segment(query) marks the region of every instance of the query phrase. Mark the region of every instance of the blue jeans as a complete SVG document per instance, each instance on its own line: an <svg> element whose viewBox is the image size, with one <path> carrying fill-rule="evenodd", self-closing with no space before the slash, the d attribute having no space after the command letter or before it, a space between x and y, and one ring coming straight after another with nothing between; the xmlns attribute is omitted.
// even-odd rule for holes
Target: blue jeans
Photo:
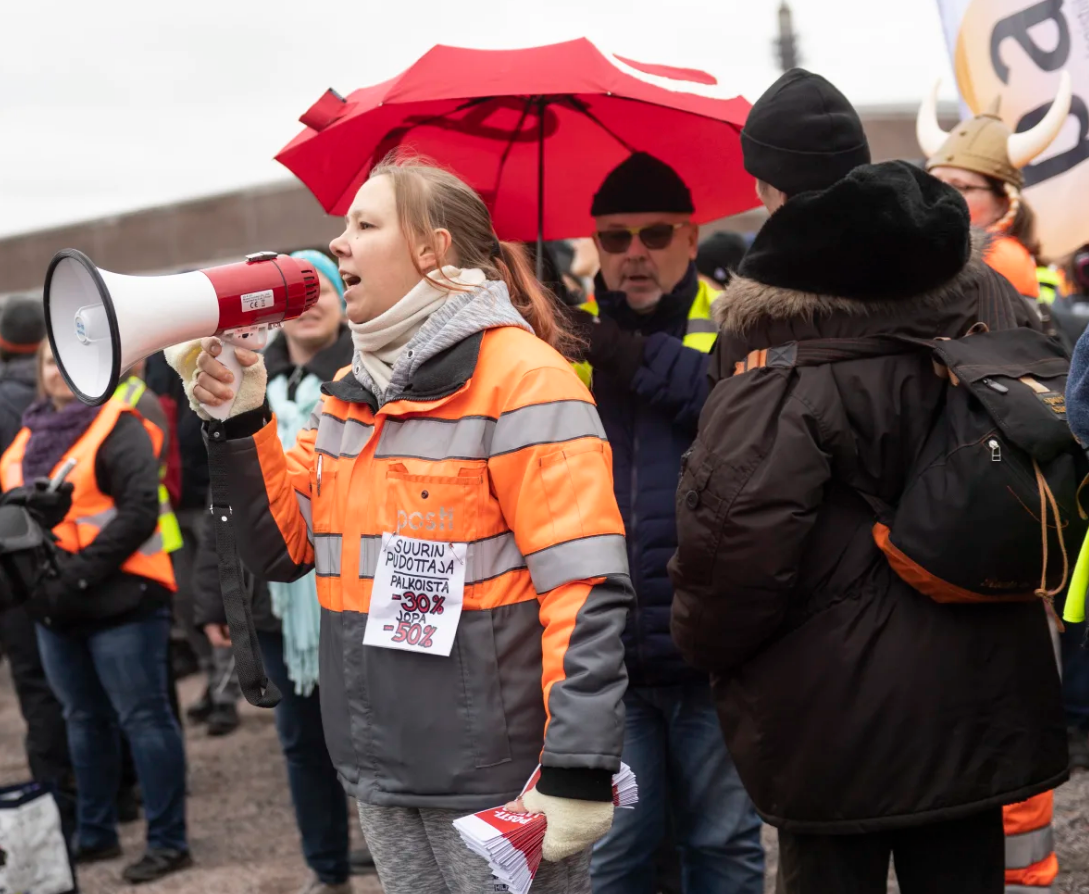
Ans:
<svg viewBox="0 0 1089 894"><path fill-rule="evenodd" d="M1086 633L1085 624L1067 624L1065 632L1060 635L1061 641L1064 704L1067 727L1089 732L1089 649L1081 648Z"/></svg>
<svg viewBox="0 0 1089 894"><path fill-rule="evenodd" d="M594 894L654 894L656 853L663 839L669 816L680 858L684 894L764 894L764 854L760 839L761 823L725 747L708 682L695 682L677 686L629 689L625 697L626 723L623 759L636 774L640 801L633 810L617 810L611 832L594 847L591 868Z"/></svg>
<svg viewBox="0 0 1089 894"><path fill-rule="evenodd" d="M65 634L37 624L37 636L46 676L63 707L78 792L79 845L86 848L108 847L118 842L116 800L121 773L119 724L130 744L147 816L147 843L149 848L188 851L185 810L185 759L182 734L170 707L167 689L167 654L170 624L169 612L165 608L141 620L108 628L87 635Z"/></svg>
<svg viewBox="0 0 1089 894"><path fill-rule="evenodd" d="M275 710L275 724L287 767L289 783L305 861L321 882L332 885L347 882L349 875L349 821L346 795L329 756L324 738L318 691L314 690L308 697L297 695L283 659L283 637L278 633L257 632L266 674L281 691L283 698Z"/></svg>

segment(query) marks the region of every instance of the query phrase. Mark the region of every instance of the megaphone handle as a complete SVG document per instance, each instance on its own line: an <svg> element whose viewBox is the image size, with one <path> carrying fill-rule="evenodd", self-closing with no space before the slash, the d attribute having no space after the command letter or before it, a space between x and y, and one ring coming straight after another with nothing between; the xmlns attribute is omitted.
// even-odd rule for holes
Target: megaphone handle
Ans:
<svg viewBox="0 0 1089 894"><path fill-rule="evenodd" d="M228 339L222 338L222 351L217 359L233 374L232 388L236 395L242 381L242 368L235 354L235 347ZM203 403L204 410L214 419L221 421L227 419L234 404L234 399L214 407Z"/></svg>

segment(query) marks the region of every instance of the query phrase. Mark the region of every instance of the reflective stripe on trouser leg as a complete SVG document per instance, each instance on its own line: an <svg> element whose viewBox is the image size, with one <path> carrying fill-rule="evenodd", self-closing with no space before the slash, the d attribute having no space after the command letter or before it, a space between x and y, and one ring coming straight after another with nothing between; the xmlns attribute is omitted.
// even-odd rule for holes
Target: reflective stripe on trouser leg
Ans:
<svg viewBox="0 0 1089 894"><path fill-rule="evenodd" d="M1023 869L1044 861L1054 850L1053 830L1050 825L1028 832L1015 835L1007 835L1005 839L1005 866L1007 870Z"/></svg>

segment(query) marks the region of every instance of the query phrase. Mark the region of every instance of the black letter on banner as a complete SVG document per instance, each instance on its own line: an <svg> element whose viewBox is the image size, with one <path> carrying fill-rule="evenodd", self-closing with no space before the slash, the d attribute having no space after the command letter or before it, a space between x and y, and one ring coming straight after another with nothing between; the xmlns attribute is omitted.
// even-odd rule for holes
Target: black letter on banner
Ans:
<svg viewBox="0 0 1089 894"><path fill-rule="evenodd" d="M1089 158L1089 106L1077 95L1072 97L1070 113L1079 120L1079 136L1077 144L1066 152L1026 166L1023 170L1027 188L1065 173ZM1029 112L1019 120L1016 132L1023 132L1038 124L1050 109L1049 103Z"/></svg>
<svg viewBox="0 0 1089 894"><path fill-rule="evenodd" d="M1001 44L1008 38L1014 38L1040 69L1046 71L1056 71L1065 64L1071 48L1071 38L1065 19L1061 12L1063 0L1043 0L1033 6L1000 20L992 30L990 51L992 66L1004 85L1009 83L1010 70L1000 57L999 50ZM1028 34L1029 29L1050 20L1054 21L1059 31L1059 42L1053 51L1046 51L1037 46Z"/></svg>

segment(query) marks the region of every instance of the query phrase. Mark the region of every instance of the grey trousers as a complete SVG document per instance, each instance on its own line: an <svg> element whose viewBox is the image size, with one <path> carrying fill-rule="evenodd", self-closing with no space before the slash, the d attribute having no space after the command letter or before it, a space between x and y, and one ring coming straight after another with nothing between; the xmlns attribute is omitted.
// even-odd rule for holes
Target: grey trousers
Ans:
<svg viewBox="0 0 1089 894"><path fill-rule="evenodd" d="M494 879L487 862L469 849L453 826L453 820L465 815L467 811L373 806L359 803L359 811L361 824L385 894L498 894L509 889ZM542 862L531 888L531 894L591 894L589 867L591 853L587 851L558 863Z"/></svg>

